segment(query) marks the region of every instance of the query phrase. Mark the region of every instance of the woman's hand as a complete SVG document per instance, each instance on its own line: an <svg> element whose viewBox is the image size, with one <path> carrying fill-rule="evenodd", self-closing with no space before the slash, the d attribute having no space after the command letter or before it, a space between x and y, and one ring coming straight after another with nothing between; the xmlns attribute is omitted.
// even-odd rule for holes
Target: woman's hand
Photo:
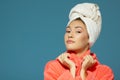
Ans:
<svg viewBox="0 0 120 80"><path fill-rule="evenodd" d="M64 52L66 53L61 54L58 58L59 61L65 66L70 69L70 71L73 77L75 77L75 72L76 70L74 62L69 59L70 55L71 54Z"/></svg>
<svg viewBox="0 0 120 80"><path fill-rule="evenodd" d="M91 55L86 55L88 56L85 56L83 61L81 70L80 75L82 79L82 80L86 80L85 79L87 75L86 70L91 67L96 63L96 59L95 61Z"/></svg>

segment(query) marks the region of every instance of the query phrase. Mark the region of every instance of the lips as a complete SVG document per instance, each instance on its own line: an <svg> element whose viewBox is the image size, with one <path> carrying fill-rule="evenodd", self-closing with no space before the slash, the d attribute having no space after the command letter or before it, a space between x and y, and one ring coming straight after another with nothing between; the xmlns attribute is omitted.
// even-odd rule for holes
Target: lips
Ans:
<svg viewBox="0 0 120 80"><path fill-rule="evenodd" d="M69 44L75 43L75 41L71 40L70 40L65 41Z"/></svg>

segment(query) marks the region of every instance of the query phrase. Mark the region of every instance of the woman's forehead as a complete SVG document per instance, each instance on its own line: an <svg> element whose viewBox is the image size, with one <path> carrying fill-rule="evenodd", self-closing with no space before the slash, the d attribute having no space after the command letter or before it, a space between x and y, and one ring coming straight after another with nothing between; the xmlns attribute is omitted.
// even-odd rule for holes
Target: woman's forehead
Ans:
<svg viewBox="0 0 120 80"><path fill-rule="evenodd" d="M80 28L85 28L85 26L83 22L79 20L75 20L71 22L67 27L68 28L77 28L75 29Z"/></svg>

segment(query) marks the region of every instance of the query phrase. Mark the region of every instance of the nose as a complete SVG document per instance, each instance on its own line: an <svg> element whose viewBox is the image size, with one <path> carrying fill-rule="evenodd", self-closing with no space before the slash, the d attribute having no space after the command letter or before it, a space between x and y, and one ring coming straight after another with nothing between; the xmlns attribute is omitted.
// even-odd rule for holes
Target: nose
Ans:
<svg viewBox="0 0 120 80"><path fill-rule="evenodd" d="M73 38L73 32L71 32L68 34L68 38Z"/></svg>

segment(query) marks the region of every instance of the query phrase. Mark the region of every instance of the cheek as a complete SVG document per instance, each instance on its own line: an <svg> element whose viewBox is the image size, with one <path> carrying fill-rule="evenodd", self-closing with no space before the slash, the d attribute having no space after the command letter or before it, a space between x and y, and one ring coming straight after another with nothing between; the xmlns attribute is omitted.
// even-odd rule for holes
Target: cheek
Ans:
<svg viewBox="0 0 120 80"><path fill-rule="evenodd" d="M80 35L76 37L76 39L78 43L82 43L83 44L88 43L88 39L87 35Z"/></svg>

